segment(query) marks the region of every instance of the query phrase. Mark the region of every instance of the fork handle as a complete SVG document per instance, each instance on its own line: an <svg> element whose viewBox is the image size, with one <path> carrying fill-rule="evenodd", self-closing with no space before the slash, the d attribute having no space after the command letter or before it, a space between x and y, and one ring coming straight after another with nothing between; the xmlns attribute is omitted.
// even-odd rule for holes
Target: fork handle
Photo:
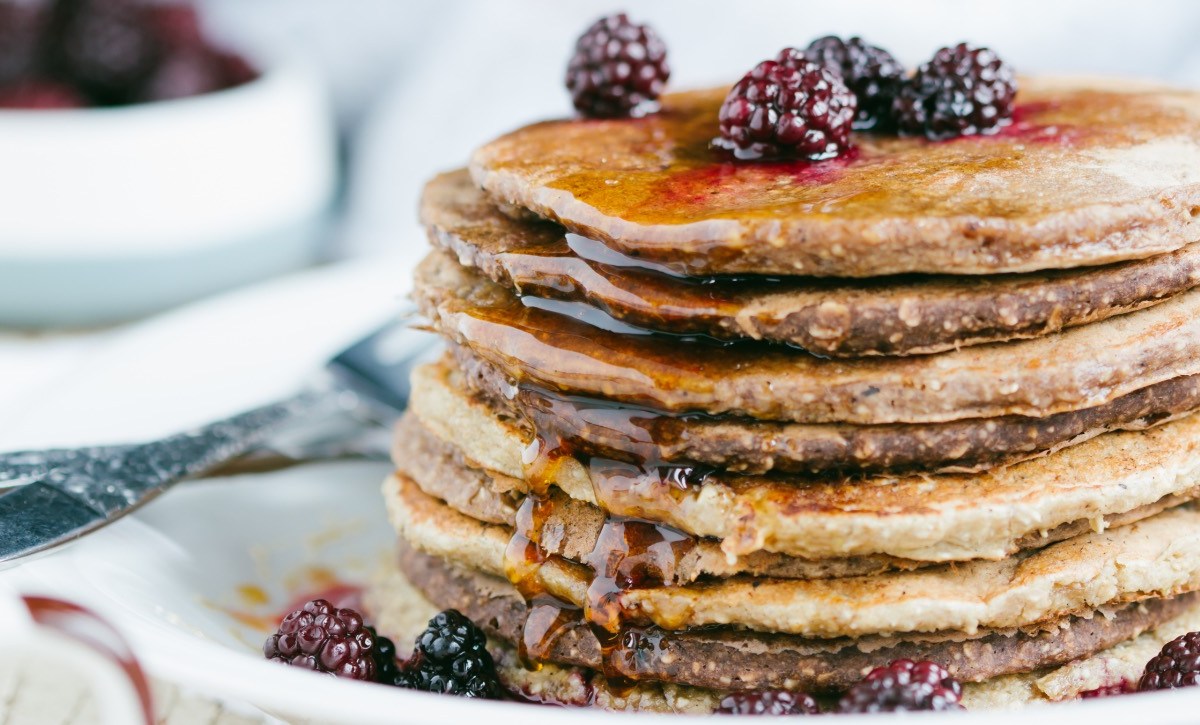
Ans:
<svg viewBox="0 0 1200 725"><path fill-rule="evenodd" d="M64 492L109 516L118 515L172 484L207 471L248 451L292 421L346 407L353 402L345 400L346 392L336 386L309 388L287 399L263 406L190 431L147 443L17 452L0 455L0 479L18 483L27 480L36 480Z"/></svg>

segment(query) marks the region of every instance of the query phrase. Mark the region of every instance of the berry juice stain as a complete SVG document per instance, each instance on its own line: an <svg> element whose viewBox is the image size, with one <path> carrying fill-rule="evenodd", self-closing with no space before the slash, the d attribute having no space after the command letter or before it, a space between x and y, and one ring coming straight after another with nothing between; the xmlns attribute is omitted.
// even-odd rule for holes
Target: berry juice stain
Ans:
<svg viewBox="0 0 1200 725"><path fill-rule="evenodd" d="M83 644L118 667L122 672L135 692L140 704L144 723L149 724L156 722L149 680L131 649L117 630L109 623L91 610L60 599L27 595L23 601L33 621L42 627L54 630Z"/></svg>
<svg viewBox="0 0 1200 725"><path fill-rule="evenodd" d="M205 603L248 629L269 633L275 630L286 615L314 599L326 599L336 608L346 608L363 611L363 586L343 581L329 568L318 566L304 566L284 578L284 585L287 590L286 601L278 601L267 590L257 583L244 583L236 586L233 591L234 604ZM235 635L241 635L235 630Z"/></svg>

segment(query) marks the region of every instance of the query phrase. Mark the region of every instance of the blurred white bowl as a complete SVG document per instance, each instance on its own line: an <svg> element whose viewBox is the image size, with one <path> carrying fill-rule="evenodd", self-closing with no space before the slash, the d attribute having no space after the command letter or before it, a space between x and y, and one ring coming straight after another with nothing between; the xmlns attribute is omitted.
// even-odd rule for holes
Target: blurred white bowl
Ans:
<svg viewBox="0 0 1200 725"><path fill-rule="evenodd" d="M301 63L286 60L263 65L260 78L240 86L191 98L115 108L59 111L0 111L0 324L25 326L97 324L139 316L231 286L297 268L312 261L336 188L335 135L331 110L319 79Z"/></svg>

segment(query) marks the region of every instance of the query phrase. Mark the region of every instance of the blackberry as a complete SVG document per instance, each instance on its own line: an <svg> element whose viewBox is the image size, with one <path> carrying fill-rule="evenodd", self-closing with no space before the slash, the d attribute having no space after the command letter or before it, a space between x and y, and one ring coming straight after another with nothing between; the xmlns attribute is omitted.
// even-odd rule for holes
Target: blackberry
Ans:
<svg viewBox="0 0 1200 725"><path fill-rule="evenodd" d="M942 48L903 85L893 102L892 112L902 135L923 135L934 140L989 133L1010 122L1017 88L1013 70L996 53L986 48L973 48L964 43L953 47Z"/></svg>
<svg viewBox="0 0 1200 725"><path fill-rule="evenodd" d="M132 101L143 83L150 77L163 53L163 46L146 20L143 6L128 0L59 0L54 11L54 40L49 51L56 75L71 80L100 104L118 104Z"/></svg>
<svg viewBox="0 0 1200 725"><path fill-rule="evenodd" d="M376 681L382 683L396 685L401 673L401 669L397 660L397 652L394 642L389 638L379 635L373 627L367 626L365 628L375 640L375 646L373 652L376 674Z"/></svg>
<svg viewBox="0 0 1200 725"><path fill-rule="evenodd" d="M362 615L351 609L336 609L325 599L315 599L287 615L280 624L278 631L265 641L263 651L267 659L348 678L366 681L377 681L377 653L378 642L372 630L364 626Z"/></svg>
<svg viewBox="0 0 1200 725"><path fill-rule="evenodd" d="M631 22L625 13L600 18L579 37L567 68L566 85L572 96L574 107L583 115L596 118L637 117L654 111L670 74L666 58L666 46L651 26Z"/></svg>
<svg viewBox="0 0 1200 725"><path fill-rule="evenodd" d="M493 658L487 649L486 635L472 622L456 610L445 610L434 617L418 638L414 652L396 684L419 690L476 698L497 699L500 695L500 687Z"/></svg>
<svg viewBox="0 0 1200 725"><path fill-rule="evenodd" d="M847 86L856 96L858 108L853 127L858 130L890 130L892 125L891 112L892 103L905 77L904 67L887 51L868 44L857 36L845 41L836 36L827 36L813 40L804 51L805 56L827 68L838 72Z"/></svg>
<svg viewBox="0 0 1200 725"><path fill-rule="evenodd" d="M837 711L841 713L873 713L884 712L961 710L961 685L941 666L927 661L895 660L886 667L875 668L866 677L844 694L837 704Z"/></svg>
<svg viewBox="0 0 1200 725"><path fill-rule="evenodd" d="M1189 632L1165 644L1159 654L1148 662L1138 685L1138 691L1146 691L1168 689L1191 686L1200 683L1200 632Z"/></svg>
<svg viewBox="0 0 1200 725"><path fill-rule="evenodd" d="M729 91L719 113L721 137L714 141L714 145L732 151L739 159L794 156L815 160L833 157L849 148L851 127L857 108L856 100L839 75L806 58L801 52L793 48L784 48L775 59L761 62L747 74Z"/></svg>
<svg viewBox="0 0 1200 725"><path fill-rule="evenodd" d="M815 701L810 695L782 690L767 690L754 692L735 692L724 697L716 710L717 714L756 715L782 716L787 715L818 715L820 711Z"/></svg>

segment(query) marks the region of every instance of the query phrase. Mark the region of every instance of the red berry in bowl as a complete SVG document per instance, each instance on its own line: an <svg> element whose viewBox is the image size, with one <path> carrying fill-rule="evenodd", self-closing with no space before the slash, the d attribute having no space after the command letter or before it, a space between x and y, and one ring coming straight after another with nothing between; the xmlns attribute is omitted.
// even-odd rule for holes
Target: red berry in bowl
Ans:
<svg viewBox="0 0 1200 725"><path fill-rule="evenodd" d="M834 157L849 149L851 128L857 109L857 100L838 74L807 58L797 49L786 48L773 60L763 61L742 78L729 92L719 112L720 137L713 144L731 151L740 159L794 157L816 160Z"/></svg>
<svg viewBox="0 0 1200 725"><path fill-rule="evenodd" d="M1192 686L1200 683L1200 632L1190 632L1175 639L1164 645L1159 654L1148 662L1138 685L1138 691L1150 691Z"/></svg>
<svg viewBox="0 0 1200 725"><path fill-rule="evenodd" d="M752 692L735 692L724 697L719 704L716 714L755 715L779 716L788 715L818 715L820 711L814 699L805 693L795 693L783 690L768 690Z"/></svg>
<svg viewBox="0 0 1200 725"><path fill-rule="evenodd" d="M7 85L31 78L38 69L40 44L49 18L48 1L38 0L34 2L0 2L0 85Z"/></svg>
<svg viewBox="0 0 1200 725"><path fill-rule="evenodd" d="M144 6L129 0L60 0L55 8L53 39L49 51L55 75L69 80L102 105L124 103L132 100L142 85L153 73L163 53L163 46L147 21Z"/></svg>
<svg viewBox="0 0 1200 725"><path fill-rule="evenodd" d="M179 2L161 4L152 4L145 7L145 22L163 45L170 50L205 48L207 44L204 38L198 13L192 5Z"/></svg>
<svg viewBox="0 0 1200 725"><path fill-rule="evenodd" d="M215 62L218 67L222 81L222 87L228 88L237 86L255 80L259 75L258 71L242 56L236 54L218 52L215 56Z"/></svg>
<svg viewBox="0 0 1200 725"><path fill-rule="evenodd" d="M377 656L378 641L372 630L365 626L361 614L351 609L336 609L325 600L317 598L285 616L276 632L265 641L263 651L267 659L351 679L377 682L378 669Z"/></svg>
<svg viewBox="0 0 1200 725"><path fill-rule="evenodd" d="M961 710L961 686L942 666L926 661L897 660L884 667L875 668L861 681L844 694L836 706L839 713L875 713L884 712Z"/></svg>
<svg viewBox="0 0 1200 725"><path fill-rule="evenodd" d="M935 140L994 132L1011 121L1017 88L1013 69L988 48L974 48L965 44L942 48L904 84L893 102L892 112L902 135L922 135Z"/></svg>
<svg viewBox="0 0 1200 725"><path fill-rule="evenodd" d="M86 105L85 100L71 87L56 82L31 80L0 87L0 108L11 109L46 110L79 108Z"/></svg>
<svg viewBox="0 0 1200 725"><path fill-rule="evenodd" d="M137 100L146 101L170 100L195 96L221 89L225 86L218 60L203 48L174 51L162 61L148 80L144 83Z"/></svg>
<svg viewBox="0 0 1200 725"><path fill-rule="evenodd" d="M584 116L596 118L635 117L654 111L670 74L666 58L666 46L651 26L631 22L624 13L600 18L578 38L566 75L566 85L572 96L574 106Z"/></svg>

